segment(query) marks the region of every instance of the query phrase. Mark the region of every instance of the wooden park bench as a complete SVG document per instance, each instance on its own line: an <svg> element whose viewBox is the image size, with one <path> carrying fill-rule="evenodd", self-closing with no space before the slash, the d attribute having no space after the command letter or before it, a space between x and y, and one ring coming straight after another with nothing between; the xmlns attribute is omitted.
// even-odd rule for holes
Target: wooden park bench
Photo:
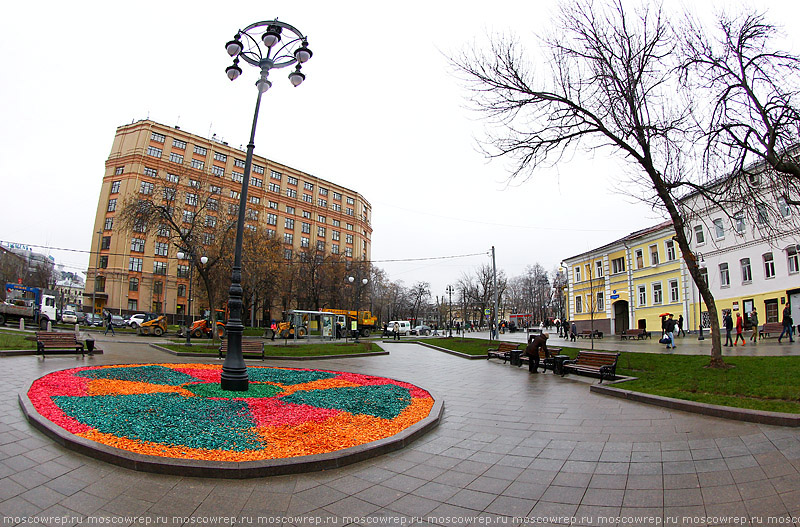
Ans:
<svg viewBox="0 0 800 527"><path fill-rule="evenodd" d="M74 353L84 355L84 344L78 341L74 332L36 332L37 351L44 357L47 354L65 354Z"/></svg>
<svg viewBox="0 0 800 527"><path fill-rule="evenodd" d="M510 360L511 351L517 350L519 344L515 343L500 342L496 349L489 349L487 353L487 360L491 358L502 358L504 361L504 363Z"/></svg>
<svg viewBox="0 0 800 527"><path fill-rule="evenodd" d="M771 323L764 323L759 332L759 339L768 338L771 336L778 337L782 333L783 329L782 323L776 322Z"/></svg>
<svg viewBox="0 0 800 527"><path fill-rule="evenodd" d="M549 368L550 370L555 371L554 361L554 357L562 352L562 348L558 347L548 347L548 352L551 357L546 357L544 351L541 349L538 350L539 355L540 365L545 371ZM529 363L530 357L523 354L520 358L520 364L517 365L522 367L522 363Z"/></svg>
<svg viewBox="0 0 800 527"><path fill-rule="evenodd" d="M585 338L598 338L602 339L603 338L603 334L601 331L597 330L592 331L590 330L581 330L577 335L578 337Z"/></svg>
<svg viewBox="0 0 800 527"><path fill-rule="evenodd" d="M260 339L242 339L241 346L243 358L258 358L265 361L264 344ZM228 348L228 339L224 339L221 343L219 350L219 358L222 359L226 356Z"/></svg>
<svg viewBox="0 0 800 527"><path fill-rule="evenodd" d="M635 338L639 340L642 340L646 338L651 338L651 333L645 330L637 328L633 328L631 329L623 330L619 337L623 340L631 339Z"/></svg>
<svg viewBox="0 0 800 527"><path fill-rule="evenodd" d="M615 372L616 366L620 353L593 351L586 351L582 350L578 352L576 359L564 361L562 368L562 376L571 371L578 373L594 374L599 375L601 384L604 378L615 378Z"/></svg>

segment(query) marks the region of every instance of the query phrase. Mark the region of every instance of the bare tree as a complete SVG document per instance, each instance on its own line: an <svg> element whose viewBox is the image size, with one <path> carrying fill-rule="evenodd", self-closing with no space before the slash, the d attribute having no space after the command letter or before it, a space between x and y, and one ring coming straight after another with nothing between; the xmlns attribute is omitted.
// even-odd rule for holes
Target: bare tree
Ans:
<svg viewBox="0 0 800 527"><path fill-rule="evenodd" d="M697 259L690 249L679 193L685 192L691 171L683 152L691 152L690 141L694 123L691 99L678 80L677 69L676 36L661 9L644 6L633 12L626 10L620 0L597 3L585 0L561 4L559 16L553 22L551 35L543 39L552 70L549 76L534 73L515 40L499 37L492 39L488 52L476 49L452 60L453 64L471 89L473 106L488 118L491 125L483 148L490 158L510 158L516 163L511 178L529 175L539 168L553 165L577 149L609 151L627 162L631 182L635 184L643 200L664 211L672 219L678 243L690 272L710 313L712 332L711 367L723 367L718 317L713 295L701 276Z"/></svg>
<svg viewBox="0 0 800 527"><path fill-rule="evenodd" d="M413 284L409 292L412 302L411 318L416 322L420 311L422 307L430 297L430 285L428 282L420 281Z"/></svg>
<svg viewBox="0 0 800 527"><path fill-rule="evenodd" d="M706 139L703 163L710 174L741 174L747 177L726 178L721 199L736 205L732 210L745 212L755 219L772 209L765 209L759 201L764 199L764 192L753 192L753 183L766 178L764 189L786 205L800 206L800 161L798 147L800 143L800 107L797 100L800 75L800 57L776 49L771 41L779 35L776 27L767 22L763 14L746 12L737 17L723 13L718 16L719 32L712 39L700 24L692 20L687 21L682 50L684 56L682 70L684 83L691 89L712 99L712 110L703 116L702 125ZM760 226L774 225L780 222L753 221Z"/></svg>

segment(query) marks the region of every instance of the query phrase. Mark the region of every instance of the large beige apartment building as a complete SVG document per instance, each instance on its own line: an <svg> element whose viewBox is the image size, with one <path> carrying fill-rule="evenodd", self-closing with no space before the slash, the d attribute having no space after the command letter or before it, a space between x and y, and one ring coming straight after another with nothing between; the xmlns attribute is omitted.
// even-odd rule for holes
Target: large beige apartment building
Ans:
<svg viewBox="0 0 800 527"><path fill-rule="evenodd" d="M217 222L215 217L238 208L244 172L246 153L214 138L206 138L147 119L118 127L107 161L96 214L84 304L91 305L93 297L95 313L105 309L124 314L148 311L169 314L185 314L189 281L188 261L176 259L180 248L173 245L161 230L163 226L151 225L141 228L124 228L119 214L126 202L144 197L160 200L159 193L173 193L174 207L190 218L198 208L198 194L206 196L206 205L202 212L206 227ZM262 230L284 242L284 258L290 259L300 251L310 248L343 256L349 260L371 260L371 204L358 192L254 154L249 183L245 228ZM207 245L217 242L211 233L202 242ZM191 307L196 314L199 307L195 301Z"/></svg>

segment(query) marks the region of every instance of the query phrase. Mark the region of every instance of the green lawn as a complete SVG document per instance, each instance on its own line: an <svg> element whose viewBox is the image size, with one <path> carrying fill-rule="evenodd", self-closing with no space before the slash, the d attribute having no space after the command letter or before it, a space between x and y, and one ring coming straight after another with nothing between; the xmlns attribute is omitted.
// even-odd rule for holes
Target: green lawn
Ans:
<svg viewBox="0 0 800 527"><path fill-rule="evenodd" d="M725 362L734 367L723 370L707 368L709 357L665 354L622 352L616 369L619 375L637 377L636 381L628 381L615 385L622 389L711 404L776 412L800 413L800 385L797 381L800 377L800 357L726 357ZM497 341L449 338L430 341L433 345L472 355L485 355L488 348L497 348ZM560 353L574 358L579 348L563 347Z"/></svg>
<svg viewBox="0 0 800 527"><path fill-rule="evenodd" d="M312 356L338 355L379 352L383 351L380 347L372 343L362 342L357 344L353 343L324 343L289 345L266 345L265 350L265 355L270 356L303 357ZM161 346L174 351L179 352L208 353L215 356L218 352L219 345L206 340L192 340L193 345L189 347L179 343L170 344Z"/></svg>
<svg viewBox="0 0 800 527"><path fill-rule="evenodd" d="M2 330L0 330L0 349L5 350L33 350L37 349L35 337L34 333L26 333Z"/></svg>

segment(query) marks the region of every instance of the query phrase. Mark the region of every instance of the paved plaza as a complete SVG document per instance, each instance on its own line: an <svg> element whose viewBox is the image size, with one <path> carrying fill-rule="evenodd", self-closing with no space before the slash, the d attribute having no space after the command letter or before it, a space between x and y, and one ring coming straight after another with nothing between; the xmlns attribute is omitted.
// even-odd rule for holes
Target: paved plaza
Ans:
<svg viewBox="0 0 800 527"><path fill-rule="evenodd" d="M245 480L203 479L136 472L100 462L62 448L31 427L23 416L16 397L36 378L50 372L80 365L155 362L198 362L198 358L178 358L153 349L134 337L119 336L98 341L105 354L82 360L74 356L0 357L0 376L7 388L0 404L0 515L4 526L36 521L49 525L193 525L241 523L303 525L408 525L412 523L450 525L662 525L800 525L800 429L776 427L701 416L589 393L589 380L562 379L550 373L534 375L496 360L467 360L413 344L384 342L388 356L311 361L267 361L268 365L339 370L391 377L421 386L446 402L441 425L405 449L339 469L322 472ZM800 354L800 346L772 341L735 349L736 354ZM597 348L633 348L637 351L665 351L655 342L624 343L614 338L596 341ZM710 346L692 336L677 340L677 353L703 352ZM520 333L501 336L505 340L525 339ZM565 341L552 337L550 345L559 346Z"/></svg>

